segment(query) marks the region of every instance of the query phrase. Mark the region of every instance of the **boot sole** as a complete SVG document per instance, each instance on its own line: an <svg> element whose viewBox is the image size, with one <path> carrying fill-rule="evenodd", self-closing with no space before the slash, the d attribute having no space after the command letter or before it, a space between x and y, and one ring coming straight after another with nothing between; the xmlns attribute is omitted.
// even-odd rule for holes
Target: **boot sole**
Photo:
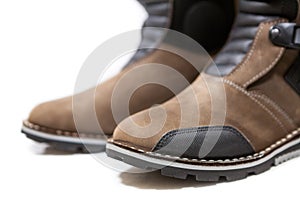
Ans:
<svg viewBox="0 0 300 200"><path fill-rule="evenodd" d="M27 127L23 126L21 130L21 132L25 134L27 138L28 138L35 141L40 143L44 143L48 144L52 146L56 149L69 152L92 153L102 152L105 151L106 140L94 139L88 139L64 136L54 135L31 129Z"/></svg>
<svg viewBox="0 0 300 200"><path fill-rule="evenodd" d="M300 156L300 137L276 149L269 154L253 161L235 163L219 165L213 164L192 164L185 162L170 161L167 156L155 156L155 154L138 152L110 143L107 144L106 148L106 152L108 156L139 168L149 170L160 170L161 174L165 176L181 179L186 179L190 176L194 176L197 181L211 182L230 181L240 180L252 175L257 175L262 173L289 160Z"/></svg>

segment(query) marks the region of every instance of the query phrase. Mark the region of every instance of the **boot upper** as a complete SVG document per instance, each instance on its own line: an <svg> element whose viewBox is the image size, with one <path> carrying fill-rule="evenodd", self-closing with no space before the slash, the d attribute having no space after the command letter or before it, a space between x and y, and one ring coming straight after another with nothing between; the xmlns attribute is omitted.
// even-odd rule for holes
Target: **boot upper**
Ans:
<svg viewBox="0 0 300 200"><path fill-rule="evenodd" d="M199 73L186 59L171 52L189 51L189 50L170 45L164 38L160 31L156 32L155 29L147 29L146 27L153 27L168 28L185 33L202 43L206 42L212 53L217 50L224 41L227 36L234 15L233 8L233 1L224 0L207 2L208 1L182 0L171 1L169 0L155 1L141 0L141 1L149 15L142 30L142 39L138 50L131 60L120 73L96 87L78 94L64 98L44 103L34 108L24 126L48 133L70 136L78 136L78 131L82 134L94 136L100 133L111 135L118 123L131 114L139 112L156 104L160 104L171 98L189 85L189 83L193 82ZM224 15L221 26L216 24L221 20L209 13L211 20L202 20L199 24L195 24L199 10L213 9L219 15ZM162 70L160 66L168 66L182 76L187 81L184 83L179 83L177 78L166 71ZM171 91L167 88L158 84L151 83L152 79L174 86L175 90ZM223 35L216 39L208 33L212 30L216 30ZM129 100L126 98L133 89L136 89ZM142 81L150 83L137 88ZM227 14L220 5L226 5L225 7L228 12ZM201 31L194 35L195 30L191 29L194 28ZM163 50L165 46L173 51ZM145 65L149 67L139 68ZM115 92L117 87L119 92Z"/></svg>
<svg viewBox="0 0 300 200"><path fill-rule="evenodd" d="M157 107L140 112L121 122L116 129L111 142L125 147L143 152L154 153L180 158L213 160L224 159L235 159L247 157L252 157L260 152L265 153L297 136L295 131L299 130L300 124L300 97L298 92L288 81L286 75L294 68L298 68L299 50L287 48L282 45L275 45L271 37L271 29L278 24L295 22L300 23L297 19L299 7L298 2L292 0L280 1L251 1L241 0L241 12L227 44L215 59L216 67L209 67L186 89L174 98ZM159 123L153 116L163 116L158 113L166 113ZM300 77L299 70L295 70L298 74L292 76L299 82Z"/></svg>
<svg viewBox="0 0 300 200"><path fill-rule="evenodd" d="M148 56L125 68L122 72L94 88L92 88L79 94L48 102L43 103L34 108L29 117L28 122L48 129L61 130L73 132L81 132L87 134L100 134L98 133L112 134L118 122L131 114L150 107L154 104L159 104L171 98L174 94L166 88L157 84L148 84L136 89L128 102L127 94L134 90L136 86L139 82L157 80L161 77L168 77L163 80L170 84L176 82L175 77L170 76L166 71L162 70L159 76L154 73L159 71L160 65L170 66L188 80L185 84L181 85L178 84L176 88L178 93L197 77L198 71L189 63L184 59L177 55L163 50L157 50ZM112 99L114 99L114 109L119 112L113 113L112 108ZM96 112L97 123L91 120ZM139 67L147 64L147 67ZM119 91L114 93L116 89Z"/></svg>

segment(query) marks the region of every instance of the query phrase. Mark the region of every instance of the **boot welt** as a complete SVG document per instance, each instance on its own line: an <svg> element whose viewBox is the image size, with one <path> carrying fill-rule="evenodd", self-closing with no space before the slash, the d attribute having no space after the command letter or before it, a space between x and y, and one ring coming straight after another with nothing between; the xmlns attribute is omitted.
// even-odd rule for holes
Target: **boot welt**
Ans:
<svg viewBox="0 0 300 200"><path fill-rule="evenodd" d="M152 170L160 170L161 174L165 176L182 179L186 179L190 176L194 176L197 181L211 182L232 181L240 180L248 177L248 176L260 174L270 169L274 166L277 166L287 161L300 156L300 128L292 133L296 136L291 140L287 140L293 135L291 134L286 138L284 138L264 151L241 158L220 160L203 160L174 157L167 155L158 154L154 152L148 152L127 146L111 141L108 142L106 146L106 152L108 156L122 161L133 166L143 169Z"/></svg>
<svg viewBox="0 0 300 200"><path fill-rule="evenodd" d="M49 144L57 149L64 151L72 152L89 153L103 152L105 149L106 140L102 139L90 138L79 137L60 135L53 134L30 128L24 125L23 126L21 130L26 136L28 138L37 142Z"/></svg>

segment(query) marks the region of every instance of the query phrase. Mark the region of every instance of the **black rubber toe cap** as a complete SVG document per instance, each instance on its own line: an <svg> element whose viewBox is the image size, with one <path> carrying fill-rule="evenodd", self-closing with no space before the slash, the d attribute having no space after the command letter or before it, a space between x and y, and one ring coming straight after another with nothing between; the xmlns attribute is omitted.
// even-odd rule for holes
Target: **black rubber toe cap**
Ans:
<svg viewBox="0 0 300 200"><path fill-rule="evenodd" d="M183 129L172 131L164 135L152 151L165 155L175 156L183 158L196 159L208 159L206 160L214 159L212 160L221 159L229 159L238 158L246 156L253 155L255 152L253 148L247 140L239 131L234 128L225 126L220 126L216 127L203 127L195 128Z"/></svg>

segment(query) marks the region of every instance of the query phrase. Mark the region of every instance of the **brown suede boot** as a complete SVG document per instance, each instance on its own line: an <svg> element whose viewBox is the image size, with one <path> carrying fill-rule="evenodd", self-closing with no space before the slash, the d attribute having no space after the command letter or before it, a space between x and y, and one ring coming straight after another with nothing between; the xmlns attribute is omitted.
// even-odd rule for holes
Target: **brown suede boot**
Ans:
<svg viewBox="0 0 300 200"><path fill-rule="evenodd" d="M215 59L216 67L211 65L196 79L194 83L175 98L166 102L160 106L140 112L121 122L116 129L112 138L107 145L107 154L112 157L141 168L150 169L160 169L163 175L184 179L191 175L200 181L238 180L254 174L259 174L283 162L300 155L300 60L299 51L300 47L299 4L298 0L240 0L240 11L229 41ZM166 114L159 128L151 126L156 119L150 118L163 110ZM195 93L196 105L194 101L191 91Z"/></svg>
<svg viewBox="0 0 300 200"><path fill-rule="evenodd" d="M104 150L105 144L105 139L102 134L111 135L119 122L132 114L148 108L155 104L159 104L164 102L174 96L174 93L162 86L155 84L148 84L136 90L128 105L124 105L122 94L126 94L131 89L139 85L139 80L148 79L151 74L156 76L157 69L154 67L145 73L139 73L132 79L123 84L122 93L116 103L121 109L116 111L118 115L118 119L114 118L111 106L111 100L115 86L127 72L140 66L151 63L169 66L180 73L188 80L186 85L179 85L175 94L180 92L192 82L198 76L199 72L187 61L178 55L162 50L155 50L155 47L166 45L159 43L162 39L158 35L153 29L143 29L140 48L123 71L114 77L94 88L75 96L80 100L77 103L81 110L77 115L86 120L80 130L75 126L74 117L74 113L72 105L72 96L57 100L44 103L34 108L29 117L23 124L22 132L29 138L41 142L45 142L51 144L60 149L74 151L85 151L87 146L89 151L99 151ZM184 33L196 40L206 48L209 52L214 53L224 44L230 30L234 17L234 5L233 1L223 0L208 1L198 0L162 0L158 1L148 0L141 1L149 15L144 27L156 27L169 28ZM94 102L98 121L102 130L89 124L89 116L86 112L94 109ZM177 80L172 78L167 74L160 74L161 79L171 84L169 85L176 85ZM130 114L122 113L123 107L129 107ZM145 49L151 42L151 49ZM95 99L89 99L95 93ZM174 46L171 48L175 49L178 47ZM203 12L209 10L211 12Z"/></svg>

